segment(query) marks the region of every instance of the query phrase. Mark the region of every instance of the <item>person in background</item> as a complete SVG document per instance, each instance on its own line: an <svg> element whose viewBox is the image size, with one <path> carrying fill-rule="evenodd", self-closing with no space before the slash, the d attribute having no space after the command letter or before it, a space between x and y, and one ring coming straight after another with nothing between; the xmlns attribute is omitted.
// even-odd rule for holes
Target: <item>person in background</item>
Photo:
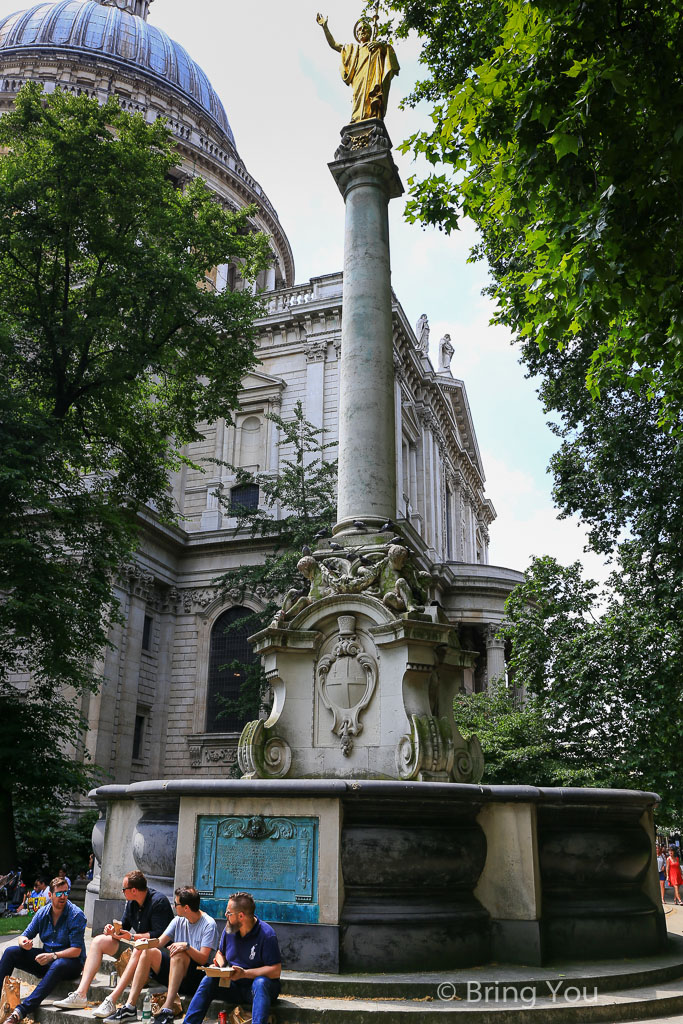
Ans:
<svg viewBox="0 0 683 1024"><path fill-rule="evenodd" d="M59 869L57 873L57 877L58 877L67 884L68 888L71 889L71 881L67 874L65 865L62 865Z"/></svg>
<svg viewBox="0 0 683 1024"><path fill-rule="evenodd" d="M665 904L666 866L666 858L664 845L657 845L657 864L659 875L660 887L662 903Z"/></svg>
<svg viewBox="0 0 683 1024"><path fill-rule="evenodd" d="M683 876L681 871L680 856L677 847L672 845L669 849L669 856L666 863L666 881L674 888L674 905L683 905L680 898L679 887L683 882Z"/></svg>
<svg viewBox="0 0 683 1024"><path fill-rule="evenodd" d="M42 1002L61 981L77 977L80 973L85 959L85 914L68 899L70 891L65 882L57 876L50 884L50 902L36 913L18 940L18 945L7 948L0 961L0 990L5 979L17 968L37 976L40 980L32 992L22 1000L14 1011L5 1020L4 1024L19 1024L27 1014L32 1016ZM42 949L33 950L33 940L37 935L42 941Z"/></svg>
<svg viewBox="0 0 683 1024"><path fill-rule="evenodd" d="M21 904L17 910L18 914L36 913L40 909L47 904L49 897L49 891L47 883L43 878L39 877L35 879L33 889L25 894Z"/></svg>

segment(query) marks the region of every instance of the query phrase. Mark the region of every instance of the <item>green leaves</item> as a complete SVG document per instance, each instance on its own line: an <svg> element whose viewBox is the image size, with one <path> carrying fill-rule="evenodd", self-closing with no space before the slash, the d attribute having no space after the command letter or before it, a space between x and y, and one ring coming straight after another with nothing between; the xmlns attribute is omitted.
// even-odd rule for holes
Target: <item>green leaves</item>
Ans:
<svg viewBox="0 0 683 1024"><path fill-rule="evenodd" d="M423 39L422 59L429 77L417 86L411 101L430 100L435 127L408 140L411 149L426 156L441 173L412 183L407 216L451 230L463 212L475 222L482 238L475 255L489 262L498 309L495 320L546 348L566 345L568 334L598 338L587 384L595 398L614 380L622 386L646 389L668 429L678 429L683 401L680 346L673 318L681 312L681 298L672 291L683 275L683 251L679 245L683 227L683 79L678 55L683 41L683 6L680 0L657 6L638 0L557 3L552 0L445 0L425 7L411 0L387 0L385 6L396 14L397 35L416 29ZM527 243L540 232L546 236L543 247ZM534 280L543 285L530 292Z"/></svg>
<svg viewBox="0 0 683 1024"><path fill-rule="evenodd" d="M0 336L0 592L0 697L8 703L7 721L24 722L22 707L31 708L36 722L58 694L71 693L63 709L73 728L54 746L56 765L66 765L82 735L81 699L96 683L94 665L106 646L108 627L118 612L112 589L122 564L136 551L136 513L152 505L160 518L172 521L177 513L168 483L168 474L184 460L184 445L200 436L196 423L230 416L241 378L253 361L253 320L261 308L251 291L217 293L205 280L216 265L238 263L244 275L254 274L269 262L268 240L252 231L249 210L228 213L200 179L178 188L177 158L167 126L124 113L113 98L105 105L58 91L48 96L34 83L19 93L14 110L0 118ZM22 778L37 789L46 781L44 759L30 759ZM6 744L0 752L0 775L17 787L12 751ZM32 680L22 706L8 680L13 672Z"/></svg>
<svg viewBox="0 0 683 1024"><path fill-rule="evenodd" d="M553 148L558 162L565 156L570 153L578 155L580 139L576 136L560 132L556 132L549 137L548 142Z"/></svg>

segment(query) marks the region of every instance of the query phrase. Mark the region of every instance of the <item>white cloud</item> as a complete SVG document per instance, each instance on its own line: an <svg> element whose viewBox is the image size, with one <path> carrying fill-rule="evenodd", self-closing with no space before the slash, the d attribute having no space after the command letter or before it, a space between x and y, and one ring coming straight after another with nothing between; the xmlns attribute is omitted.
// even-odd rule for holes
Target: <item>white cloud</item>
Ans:
<svg viewBox="0 0 683 1024"><path fill-rule="evenodd" d="M527 568L533 556L551 555L565 565L578 560L582 562L587 576L604 581L609 571L597 555L585 553L586 532L575 517L559 520L550 495L550 477L547 478L547 490L540 486L537 478L502 461L492 452L482 452L487 472L487 492L499 515L491 527L490 560L492 564L508 566L522 571Z"/></svg>

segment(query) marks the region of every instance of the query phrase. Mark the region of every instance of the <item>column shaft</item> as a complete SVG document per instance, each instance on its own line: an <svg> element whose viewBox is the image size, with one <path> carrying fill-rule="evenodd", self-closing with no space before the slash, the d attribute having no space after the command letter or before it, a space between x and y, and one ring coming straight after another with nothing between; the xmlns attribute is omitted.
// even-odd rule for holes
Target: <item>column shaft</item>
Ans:
<svg viewBox="0 0 683 1024"><path fill-rule="evenodd" d="M339 389L339 476L336 532L350 527L354 519L381 522L396 516L396 438L392 314L388 211L389 200L403 191L390 150L390 143L382 121L367 121L344 129L341 146L330 168L344 198L346 209L341 362Z"/></svg>

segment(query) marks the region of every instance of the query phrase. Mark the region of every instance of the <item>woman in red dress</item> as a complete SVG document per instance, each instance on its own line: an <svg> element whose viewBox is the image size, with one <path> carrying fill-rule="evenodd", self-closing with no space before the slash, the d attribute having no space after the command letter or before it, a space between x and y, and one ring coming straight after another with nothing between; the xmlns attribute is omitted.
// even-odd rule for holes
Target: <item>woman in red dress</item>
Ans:
<svg viewBox="0 0 683 1024"><path fill-rule="evenodd" d="M675 898L673 902L677 905L683 905L679 893L679 886L683 884L683 875L681 869L680 856L677 848L672 845L669 849L669 856L667 860L667 881L674 889Z"/></svg>

